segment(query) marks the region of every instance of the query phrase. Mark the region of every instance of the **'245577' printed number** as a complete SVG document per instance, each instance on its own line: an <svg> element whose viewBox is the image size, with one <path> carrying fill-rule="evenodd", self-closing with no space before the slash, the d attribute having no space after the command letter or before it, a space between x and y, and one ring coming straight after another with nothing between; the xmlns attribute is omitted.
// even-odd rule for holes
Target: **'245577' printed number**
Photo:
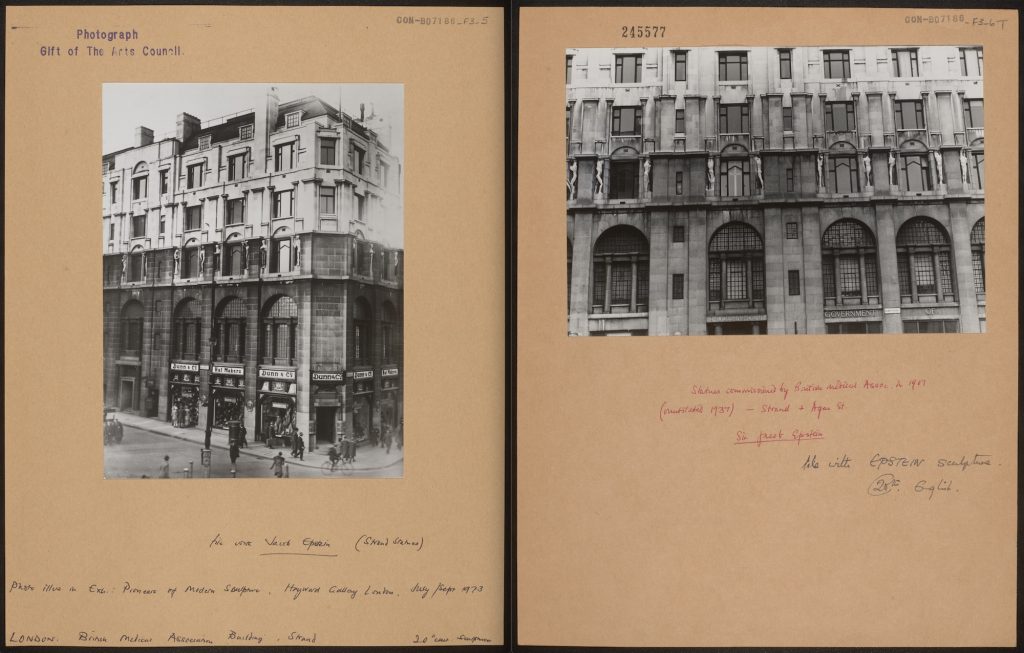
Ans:
<svg viewBox="0 0 1024 653"><path fill-rule="evenodd" d="M662 38L665 36L666 26L642 26L636 25L634 26L622 26L622 38Z"/></svg>

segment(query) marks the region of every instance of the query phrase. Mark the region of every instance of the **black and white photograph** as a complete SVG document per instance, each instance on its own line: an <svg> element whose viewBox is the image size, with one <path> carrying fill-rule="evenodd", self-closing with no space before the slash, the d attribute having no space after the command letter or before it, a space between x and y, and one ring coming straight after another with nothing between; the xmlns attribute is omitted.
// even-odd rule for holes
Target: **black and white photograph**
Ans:
<svg viewBox="0 0 1024 653"><path fill-rule="evenodd" d="M404 229L403 224L403 85L397 84L167 84L107 83L102 92L103 425L105 479L282 478L396 478L404 475L403 350Z"/></svg>
<svg viewBox="0 0 1024 653"><path fill-rule="evenodd" d="M569 336L978 333L986 332L983 48L971 45L819 46L815 47L753 46L575 49L566 50L567 325Z"/></svg>

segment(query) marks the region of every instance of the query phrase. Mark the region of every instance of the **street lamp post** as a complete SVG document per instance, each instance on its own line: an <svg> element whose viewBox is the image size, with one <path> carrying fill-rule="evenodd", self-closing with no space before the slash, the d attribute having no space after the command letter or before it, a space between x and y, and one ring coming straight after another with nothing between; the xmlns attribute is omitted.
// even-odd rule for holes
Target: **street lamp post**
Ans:
<svg viewBox="0 0 1024 653"><path fill-rule="evenodd" d="M214 269L211 278L210 317L210 367L207 402L207 412L205 430L204 449L211 450L211 443L214 413L214 362L217 358L217 349L218 341L215 320L216 269L219 262L214 260Z"/></svg>

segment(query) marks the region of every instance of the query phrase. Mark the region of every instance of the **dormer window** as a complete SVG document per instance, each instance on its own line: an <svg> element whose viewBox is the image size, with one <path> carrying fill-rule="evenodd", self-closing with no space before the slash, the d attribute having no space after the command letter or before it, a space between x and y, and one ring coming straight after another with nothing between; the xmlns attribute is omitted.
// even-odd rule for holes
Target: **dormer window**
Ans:
<svg viewBox="0 0 1024 653"><path fill-rule="evenodd" d="M300 123L301 117L301 112L296 112L286 113L285 120L285 127L288 128L298 127Z"/></svg>
<svg viewBox="0 0 1024 653"><path fill-rule="evenodd" d="M200 137L198 142L200 151L210 149L212 136L210 135L204 135Z"/></svg>
<svg viewBox="0 0 1024 653"><path fill-rule="evenodd" d="M253 134L254 126L250 124L251 125L244 125L239 128L239 140L249 140L253 138Z"/></svg>

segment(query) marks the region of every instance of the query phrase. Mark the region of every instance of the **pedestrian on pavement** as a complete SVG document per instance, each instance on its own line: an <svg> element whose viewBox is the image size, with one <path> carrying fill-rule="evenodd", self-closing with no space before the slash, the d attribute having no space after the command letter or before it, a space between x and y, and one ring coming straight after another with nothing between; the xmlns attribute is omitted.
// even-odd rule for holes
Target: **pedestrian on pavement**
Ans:
<svg viewBox="0 0 1024 653"><path fill-rule="evenodd" d="M301 431L296 431L297 449L298 456L300 460L304 460L304 452L305 448L304 437Z"/></svg>
<svg viewBox="0 0 1024 653"><path fill-rule="evenodd" d="M165 455L163 459L163 463L160 467L159 474L158 478L166 479L170 479L170 474L169 455Z"/></svg>
<svg viewBox="0 0 1024 653"><path fill-rule="evenodd" d="M384 444L386 449L386 453L390 454L393 438L393 434L391 428L386 426L384 436Z"/></svg>
<svg viewBox="0 0 1024 653"><path fill-rule="evenodd" d="M271 468L274 472L276 477L281 478L283 477L283 469L285 461L281 452L278 452L276 456L272 459L272 463Z"/></svg>
<svg viewBox="0 0 1024 653"><path fill-rule="evenodd" d="M113 419L114 438L116 443L121 443L123 436L123 426L118 420L115 415Z"/></svg>
<svg viewBox="0 0 1024 653"><path fill-rule="evenodd" d="M247 431L244 425L240 425L240 447L247 447Z"/></svg>
<svg viewBox="0 0 1024 653"><path fill-rule="evenodd" d="M239 455L239 443L235 440L231 440L229 448L229 453L232 466L234 465Z"/></svg>

